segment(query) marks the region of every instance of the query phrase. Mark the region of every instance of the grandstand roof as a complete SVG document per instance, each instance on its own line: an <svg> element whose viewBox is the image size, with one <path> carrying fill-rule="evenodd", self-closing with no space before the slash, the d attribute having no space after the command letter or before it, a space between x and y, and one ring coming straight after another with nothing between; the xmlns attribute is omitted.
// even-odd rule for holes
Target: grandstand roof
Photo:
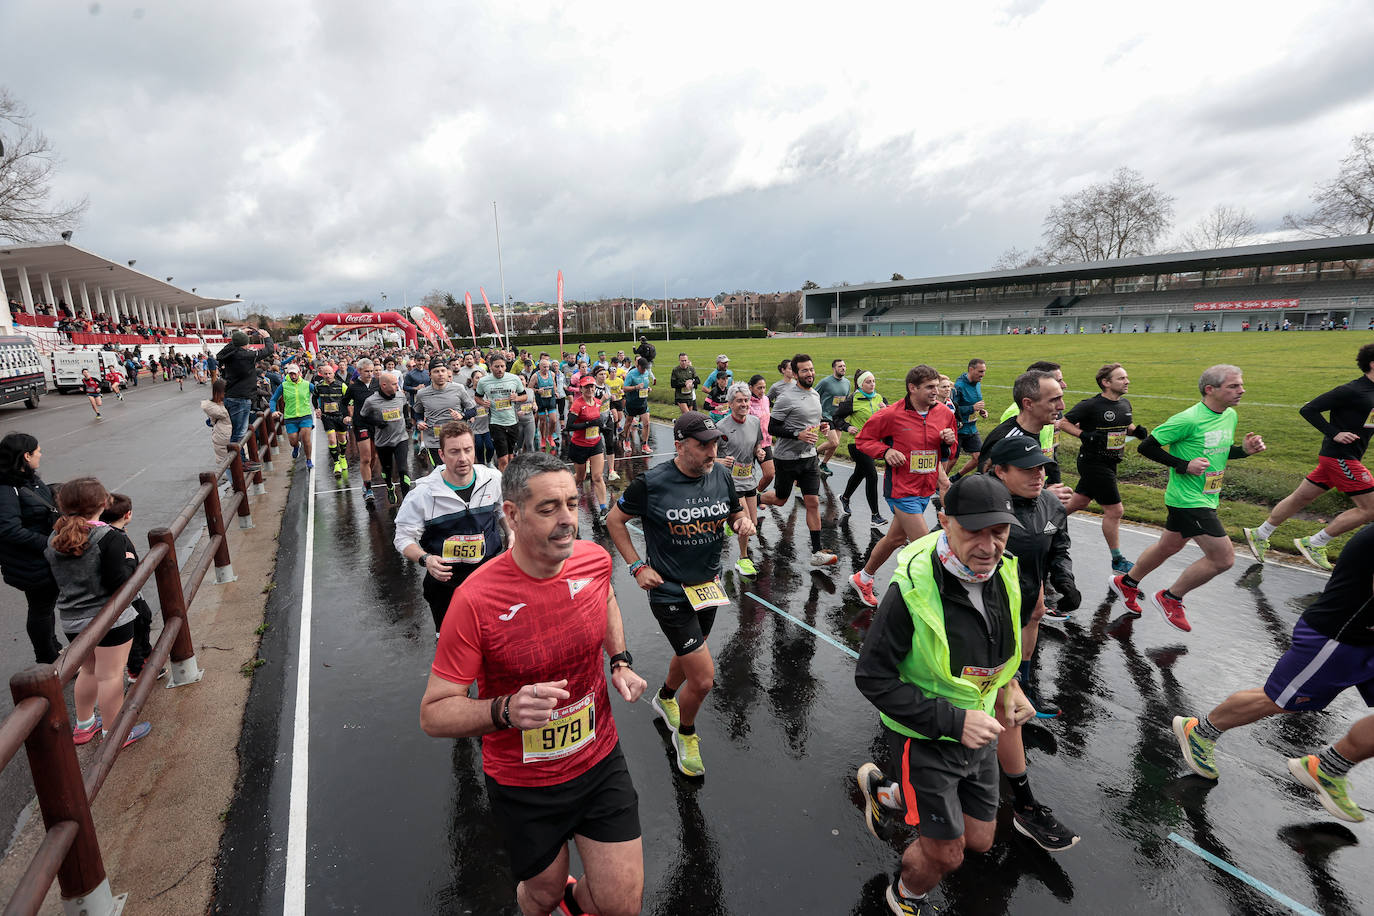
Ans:
<svg viewBox="0 0 1374 916"><path fill-rule="evenodd" d="M178 287L133 268L122 262L115 262L67 243L38 243L34 244L5 244L0 247L0 270L9 273L22 266L28 271L31 283L37 284L39 275L46 272L55 285L65 277L71 283L84 282L104 289L145 298L181 311L203 310L236 303L241 300L204 297Z"/></svg>
<svg viewBox="0 0 1374 916"><path fill-rule="evenodd" d="M1374 258L1374 234L1336 238L1277 243L1200 251L1171 253L1100 261L1075 263L843 286L806 290L806 298L879 290L915 291L1026 283L1045 283L1071 279L1090 279L1240 268L1292 263L1323 262Z"/></svg>

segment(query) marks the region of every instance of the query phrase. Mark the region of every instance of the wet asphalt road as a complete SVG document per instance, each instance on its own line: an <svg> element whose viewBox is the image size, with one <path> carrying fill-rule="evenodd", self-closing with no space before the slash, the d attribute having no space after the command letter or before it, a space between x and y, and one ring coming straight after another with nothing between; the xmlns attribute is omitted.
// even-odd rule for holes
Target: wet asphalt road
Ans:
<svg viewBox="0 0 1374 916"><path fill-rule="evenodd" d="M1036 795L1084 838L1076 849L1052 857L1014 832L1004 803L994 849L969 859L934 895L953 914L1121 913L1274 914L1294 912L1240 877L1231 877L1169 837L1176 834L1320 914L1359 914L1374 891L1370 826L1335 823L1288 775L1283 760L1334 739L1365 710L1352 691L1323 713L1267 721L1228 735L1218 754L1223 777L1216 785L1186 773L1168 724L1173 714L1204 712L1234 689L1261 685L1301 609L1326 581L1309 571L1239 563L1190 597L1191 635L1172 630L1153 612L1133 621L1107 596L1108 554L1095 523L1076 518L1074 560L1085 604L1066 627L1042 629L1042 688L1065 708L1063 719L1027 729L1029 770ZM515 914L513 886L482 788L478 740L431 740L418 729L418 708L435 642L417 568L394 553L388 509L365 512L359 490L342 490L323 474L316 477L308 790L293 811L289 792L306 487L292 488L263 655L269 662L255 683L244 746L244 789L227 826L218 913L282 912L290 818L306 816L305 899L308 912ZM735 576L730 543L723 579L735 603L719 615L711 640L718 680L698 721L708 776L697 784L677 776L665 732L646 702L612 704L640 801L646 863L645 914L887 913L882 893L904 843L882 844L865 831L853 773L867 759L883 760L879 722L853 684L853 659L871 615L846 582L875 536L860 495L847 525L834 517L847 470L838 466L822 497L826 544L842 557L832 572L812 572L801 504L765 512L754 556L761 574L751 584ZM619 560L614 577L638 671L656 688L670 651ZM1356 797L1374 803L1374 767L1367 765L1352 776ZM1149 543L1150 532L1125 530L1122 549L1135 556ZM1190 549L1151 579L1159 589L1195 554ZM611 547L584 515L584 533ZM818 638L781 611L825 634Z"/></svg>
<svg viewBox="0 0 1374 916"><path fill-rule="evenodd" d="M134 504L130 535L141 556L147 549L147 530L169 524L199 487L198 474L213 463L209 432L199 405L211 390L190 380L181 392L175 382L151 382L145 378L120 401L105 394L102 420L96 420L85 396L48 393L34 411L17 404L0 408L0 436L17 430L36 436L43 451L39 471L45 481L58 482L78 476L97 476L110 491L128 493ZM7 677L35 662L25 628L26 602L19 590L0 584L0 669ZM22 753L0 776L0 840L7 844L16 820L33 796L27 761ZM178 545L182 561L203 531L203 523L190 525ZM143 593L154 608L154 641L160 628L156 587L150 584ZM0 692L0 715L7 714L13 706L8 688Z"/></svg>

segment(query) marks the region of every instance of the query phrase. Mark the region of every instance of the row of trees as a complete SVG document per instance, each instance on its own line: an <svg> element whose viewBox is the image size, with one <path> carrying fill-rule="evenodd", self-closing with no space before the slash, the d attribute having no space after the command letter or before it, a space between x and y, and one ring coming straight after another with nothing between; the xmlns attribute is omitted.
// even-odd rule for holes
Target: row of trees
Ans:
<svg viewBox="0 0 1374 916"><path fill-rule="evenodd" d="M1253 240L1259 231L1253 216L1244 209L1219 203L1194 225L1172 238L1174 199L1130 167L1121 167L1109 179L1064 197L1043 218L1041 247L1030 252L1014 247L1001 254L993 269L1011 269L1061 263L1088 262L1167 252L1233 247ZM1374 133L1361 133L1352 138L1350 153L1343 159L1335 177L1316 186L1309 212L1286 214L1275 230L1310 239L1374 233Z"/></svg>

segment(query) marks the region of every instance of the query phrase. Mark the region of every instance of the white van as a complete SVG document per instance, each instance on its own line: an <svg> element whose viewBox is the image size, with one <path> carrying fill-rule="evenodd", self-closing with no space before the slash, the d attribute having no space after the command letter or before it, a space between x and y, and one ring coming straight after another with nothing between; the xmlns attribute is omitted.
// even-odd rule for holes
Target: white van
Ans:
<svg viewBox="0 0 1374 916"><path fill-rule="evenodd" d="M41 397L46 391L46 382L43 376L40 354L30 338L25 335L6 336L0 336L0 404L7 404L22 400L27 408L36 408Z"/></svg>
<svg viewBox="0 0 1374 916"><path fill-rule="evenodd" d="M109 391L109 386L104 379L107 369L112 366L118 369L121 373L125 372L118 354L109 351L96 349L55 350L52 359L53 386L60 392L77 391L81 389L82 369L89 369L93 376L100 379L102 390Z"/></svg>

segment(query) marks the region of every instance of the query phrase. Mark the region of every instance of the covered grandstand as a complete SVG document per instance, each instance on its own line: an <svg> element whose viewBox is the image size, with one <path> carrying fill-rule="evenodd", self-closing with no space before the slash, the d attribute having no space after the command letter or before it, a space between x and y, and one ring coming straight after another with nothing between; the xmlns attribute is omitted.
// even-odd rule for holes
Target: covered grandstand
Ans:
<svg viewBox="0 0 1374 916"><path fill-rule="evenodd" d="M1186 332L1210 324L1222 332L1288 324L1295 330L1347 325L1363 329L1374 319L1374 235L1280 243L806 290L802 309L806 322L824 326L832 336L979 335L983 334L1099 332L1105 324L1118 332Z"/></svg>

